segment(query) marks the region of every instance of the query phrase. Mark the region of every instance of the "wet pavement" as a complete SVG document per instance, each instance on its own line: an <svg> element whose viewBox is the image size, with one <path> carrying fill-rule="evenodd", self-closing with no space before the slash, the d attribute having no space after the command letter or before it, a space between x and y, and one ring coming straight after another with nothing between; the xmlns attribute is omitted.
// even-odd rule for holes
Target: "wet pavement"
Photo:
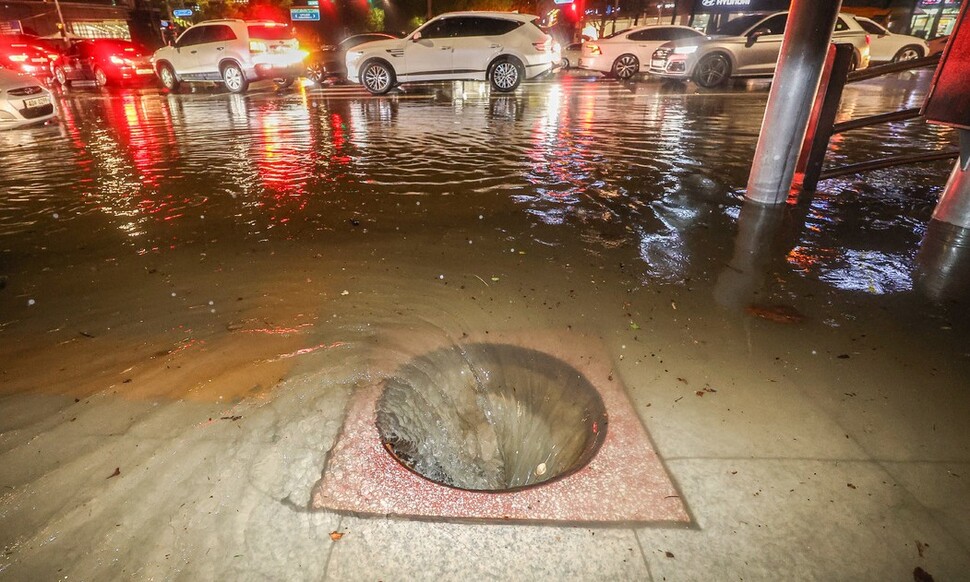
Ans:
<svg viewBox="0 0 970 582"><path fill-rule="evenodd" d="M928 220L952 165L945 162L824 181L813 198L774 211L744 204L742 196L767 96L767 83L751 82L716 91L650 82L628 84L567 74L498 96L479 83L436 84L374 99L356 87L298 88L280 94L260 86L244 97L207 89L187 92L75 90L59 96L60 124L0 134L0 541L0 577L19 579L151 577L320 579L589 577L692 579L764 578L906 579L917 565L943 580L970 572L970 509L968 249L964 234ZM493 335L529 336L575 355L606 352L611 376L621 379L693 521L687 527L558 527L441 523L347 516L308 508L352 393L392 375L396 365L440 345ZM846 133L832 142L831 163L851 163L883 155L955 147L954 132L914 121ZM930 79L926 71L848 86L840 118L919 106Z"/></svg>

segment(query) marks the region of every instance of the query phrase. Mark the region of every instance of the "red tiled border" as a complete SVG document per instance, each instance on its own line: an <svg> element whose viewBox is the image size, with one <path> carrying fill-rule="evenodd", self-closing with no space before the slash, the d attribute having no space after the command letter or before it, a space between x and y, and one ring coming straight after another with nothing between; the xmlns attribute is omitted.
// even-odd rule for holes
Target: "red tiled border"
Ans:
<svg viewBox="0 0 970 582"><path fill-rule="evenodd" d="M323 476L313 489L312 508L352 513L432 519L521 521L587 523L690 523L690 518L684 504L656 453L620 382L613 378L601 350L589 350L589 343L583 343L583 355L570 355L563 350L549 351L549 343L536 342L541 348L583 372L600 393L609 415L607 435L599 451L589 464L572 475L525 490L502 493L464 491L435 484L404 468L381 445L376 425L376 403L383 387L378 384L359 390L352 396L343 429L330 455ZM502 342L537 349L513 338L503 338ZM599 352L600 358L590 356L590 351Z"/></svg>

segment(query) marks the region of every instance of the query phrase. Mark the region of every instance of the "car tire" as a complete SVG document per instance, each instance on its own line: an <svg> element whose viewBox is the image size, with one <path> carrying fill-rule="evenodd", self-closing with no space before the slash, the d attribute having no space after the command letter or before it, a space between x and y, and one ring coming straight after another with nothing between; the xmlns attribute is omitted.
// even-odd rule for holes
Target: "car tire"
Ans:
<svg viewBox="0 0 970 582"><path fill-rule="evenodd" d="M705 88L713 88L724 84L730 79L732 66L730 60L724 55L720 53L714 53L704 57L697 63L694 73L694 79L697 84Z"/></svg>
<svg viewBox="0 0 970 582"><path fill-rule="evenodd" d="M228 90L232 93L240 94L246 92L250 83L246 78L244 73L239 65L232 62L223 65L221 70L223 82Z"/></svg>
<svg viewBox="0 0 970 582"><path fill-rule="evenodd" d="M629 80L639 73L640 65L638 58L635 55L627 53L620 56L615 60L611 68L611 75L623 81Z"/></svg>
<svg viewBox="0 0 970 582"><path fill-rule="evenodd" d="M524 69L517 59L507 57L503 57L493 62L489 68L489 72L488 76L491 87L497 91L502 92L511 92L518 88L525 74Z"/></svg>
<svg viewBox="0 0 970 582"><path fill-rule="evenodd" d="M859 65L859 57L855 54L853 54L849 64L849 72L853 72L857 70Z"/></svg>
<svg viewBox="0 0 970 582"><path fill-rule="evenodd" d="M107 75L103 69L99 67L95 67L94 72L94 76L95 84L99 87L104 87L109 84L109 80Z"/></svg>
<svg viewBox="0 0 970 582"><path fill-rule="evenodd" d="M893 57L892 62L899 62L913 60L924 57L922 48L915 45L906 45L899 50Z"/></svg>
<svg viewBox="0 0 970 582"><path fill-rule="evenodd" d="M561 67L563 70L571 68L570 67L570 62L568 58L564 57L563 57L561 61Z"/></svg>
<svg viewBox="0 0 970 582"><path fill-rule="evenodd" d="M177 91L180 85L180 83L172 67L167 64L161 64L158 69L158 76L164 88L170 91Z"/></svg>
<svg viewBox="0 0 970 582"><path fill-rule="evenodd" d="M54 72L54 77L59 84L63 87L68 87L70 83L66 76L66 74L62 67L55 67Z"/></svg>
<svg viewBox="0 0 970 582"><path fill-rule="evenodd" d="M388 64L382 61L377 60L373 60L365 63L360 72L360 81L367 91L374 95L381 95L385 94L394 86L396 77L393 68Z"/></svg>

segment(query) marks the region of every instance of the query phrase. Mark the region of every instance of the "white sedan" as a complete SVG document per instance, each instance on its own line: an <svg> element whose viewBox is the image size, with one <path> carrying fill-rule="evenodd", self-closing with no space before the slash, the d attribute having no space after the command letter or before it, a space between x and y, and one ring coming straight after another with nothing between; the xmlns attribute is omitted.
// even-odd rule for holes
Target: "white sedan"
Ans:
<svg viewBox="0 0 970 582"><path fill-rule="evenodd" d="M893 33L872 20L862 17L855 17L858 22L866 32L870 34L871 41L870 48L870 57L872 62L897 62L921 58L930 54L929 45L923 39L913 36Z"/></svg>
<svg viewBox="0 0 970 582"><path fill-rule="evenodd" d="M652 53L664 43L671 41L705 36L700 32L687 26L663 25L652 25L628 29L597 40L584 43L579 64L580 68L593 70L625 80L629 79L640 72L642 65L646 69L649 65Z"/></svg>
<svg viewBox="0 0 970 582"><path fill-rule="evenodd" d="M55 116L55 111L51 94L38 79L8 69L0 68L0 129L8 129L47 122Z"/></svg>

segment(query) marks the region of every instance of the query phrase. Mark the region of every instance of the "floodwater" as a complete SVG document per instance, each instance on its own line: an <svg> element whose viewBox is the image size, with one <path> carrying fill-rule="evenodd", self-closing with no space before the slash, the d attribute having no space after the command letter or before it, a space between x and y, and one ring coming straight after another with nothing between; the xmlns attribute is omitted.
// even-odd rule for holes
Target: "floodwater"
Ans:
<svg viewBox="0 0 970 582"><path fill-rule="evenodd" d="M0 134L0 576L10 579L189 579L376 577L383 538L331 540L350 518L305 509L340 426L345 402L356 387L385 377L429 347L493 333L558 333L579 352L585 341L603 344L695 518L694 530L658 537L641 529L636 537L653 575L679 576L656 548L738 572L794 554L808 572L869 579L876 572L907 575L917 565L959 577L970 547L968 249L960 232L929 222L951 166L946 162L823 181L819 194L775 212L744 204L742 197L768 91L764 82L699 93L694 87L646 82L630 84L567 75L526 85L512 95L490 94L481 82L433 85L378 99L352 88L257 90L243 97L208 89L168 96L157 91L73 91L58 97L60 122L52 126ZM839 496L846 494L845 462L860 464L860 482L894 490L860 492L834 515L801 500L791 514L818 518L814 525L788 516L786 501L722 525L705 494L700 459L821 464L807 473L835 473ZM833 140L829 163L956 146L952 130L911 121L851 132ZM920 105L929 81L928 72L849 86L843 103L843 119ZM720 552L699 537L773 518L775 530L747 533L751 546L788 525L800 532L788 546ZM818 542L847 527L838 558ZM722 489L732 486L730 464L711 478ZM912 549L914 537L933 549L926 557Z"/></svg>

